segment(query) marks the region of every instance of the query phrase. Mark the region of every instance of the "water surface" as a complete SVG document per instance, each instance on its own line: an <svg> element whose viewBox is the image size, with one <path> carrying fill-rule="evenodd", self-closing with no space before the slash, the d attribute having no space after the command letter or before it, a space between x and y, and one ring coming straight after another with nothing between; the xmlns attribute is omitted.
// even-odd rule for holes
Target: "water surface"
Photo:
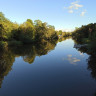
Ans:
<svg viewBox="0 0 96 96"><path fill-rule="evenodd" d="M88 61L88 58L90 59L90 56L85 53L81 53L81 52L74 48L74 42L72 39L68 39L68 40L63 41L56 44L52 43L48 43L43 46L32 46L21 48L16 48L6 49L6 52L5 50L3 54L1 51L0 58L1 58L0 61L0 86L1 86L0 91L0 96L96 96L96 78L95 80L96 75L95 71L96 65L90 66L90 64ZM93 62L93 58L92 61L89 60L91 62Z"/></svg>

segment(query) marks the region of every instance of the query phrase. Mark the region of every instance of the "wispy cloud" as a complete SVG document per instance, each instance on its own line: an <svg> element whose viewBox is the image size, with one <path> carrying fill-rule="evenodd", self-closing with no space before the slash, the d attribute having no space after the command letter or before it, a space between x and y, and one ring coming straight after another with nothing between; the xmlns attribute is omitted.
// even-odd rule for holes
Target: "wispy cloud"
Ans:
<svg viewBox="0 0 96 96"><path fill-rule="evenodd" d="M75 10L79 10L78 9L83 7L83 5L81 5L80 6L79 1L74 1L76 2L72 2L69 7L67 7L69 13L73 13Z"/></svg>
<svg viewBox="0 0 96 96"><path fill-rule="evenodd" d="M85 10L81 12L81 16L84 16L86 12L86 10Z"/></svg>
<svg viewBox="0 0 96 96"><path fill-rule="evenodd" d="M66 7L63 7L68 10L69 13L73 13L77 10L84 7L82 4L79 4L79 1L74 1L76 2L72 2L71 1L70 6ZM80 15L83 16L85 15L86 11L84 11L86 10L82 11Z"/></svg>

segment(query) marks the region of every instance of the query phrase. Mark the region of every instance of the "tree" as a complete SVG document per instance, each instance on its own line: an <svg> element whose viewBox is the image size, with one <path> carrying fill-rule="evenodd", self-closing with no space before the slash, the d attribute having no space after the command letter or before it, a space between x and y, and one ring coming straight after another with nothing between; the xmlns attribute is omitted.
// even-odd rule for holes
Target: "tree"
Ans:
<svg viewBox="0 0 96 96"><path fill-rule="evenodd" d="M59 30L59 35L62 35L62 30Z"/></svg>

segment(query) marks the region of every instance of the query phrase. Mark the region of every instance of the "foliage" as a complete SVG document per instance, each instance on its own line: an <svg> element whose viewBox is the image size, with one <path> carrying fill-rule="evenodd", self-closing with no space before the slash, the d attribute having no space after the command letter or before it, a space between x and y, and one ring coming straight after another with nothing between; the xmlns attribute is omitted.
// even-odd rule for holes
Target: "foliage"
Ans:
<svg viewBox="0 0 96 96"><path fill-rule="evenodd" d="M87 42L96 40L96 23L93 24L93 23L86 25L79 28L76 28L76 29L72 34L73 39L78 42L81 43L89 43ZM86 39L87 40L84 39L85 37Z"/></svg>
<svg viewBox="0 0 96 96"><path fill-rule="evenodd" d="M11 44L16 45L14 44L18 45L21 41L23 44L28 43L34 43L40 41L42 41L42 39L47 40L58 39L57 32L55 31L55 27L47 24L45 21L44 23L40 20L35 20L34 23L31 19L27 19L23 24L20 24L20 25L15 22L15 23L12 22L6 18L2 12L0 12L0 41L5 41L9 43L9 45L13 45Z"/></svg>

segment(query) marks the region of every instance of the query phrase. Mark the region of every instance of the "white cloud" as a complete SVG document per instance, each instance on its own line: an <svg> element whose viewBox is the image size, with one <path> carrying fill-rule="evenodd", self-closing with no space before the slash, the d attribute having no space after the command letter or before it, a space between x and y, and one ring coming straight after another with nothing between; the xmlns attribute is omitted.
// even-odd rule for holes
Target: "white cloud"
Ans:
<svg viewBox="0 0 96 96"><path fill-rule="evenodd" d="M83 5L79 4L79 1L74 1L76 2L72 2L69 7L63 7L67 9L69 13L74 13L74 11L79 9L83 7ZM82 11L81 14L81 16L84 16L86 12L84 11Z"/></svg>
<svg viewBox="0 0 96 96"><path fill-rule="evenodd" d="M75 8L73 9L78 9L83 7L83 5L75 4L74 5Z"/></svg>
<svg viewBox="0 0 96 96"><path fill-rule="evenodd" d="M85 10L81 12L81 16L84 16L86 12L86 10Z"/></svg>
<svg viewBox="0 0 96 96"><path fill-rule="evenodd" d="M81 5L80 6L79 1L74 1L76 2L72 2L70 6L68 8L69 11L67 12L72 13L75 11L73 10L78 10L78 9L83 7L83 5Z"/></svg>

